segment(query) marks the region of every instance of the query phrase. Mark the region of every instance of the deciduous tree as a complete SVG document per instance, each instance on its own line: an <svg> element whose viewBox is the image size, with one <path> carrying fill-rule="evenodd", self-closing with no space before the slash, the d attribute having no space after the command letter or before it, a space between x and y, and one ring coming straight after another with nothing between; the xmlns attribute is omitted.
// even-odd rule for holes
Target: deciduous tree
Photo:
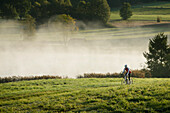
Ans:
<svg viewBox="0 0 170 113"><path fill-rule="evenodd" d="M90 5L88 11L89 9L89 13L92 20L95 20L100 21L105 24L106 23L107 23L110 17L110 8L107 2L107 0L90 0Z"/></svg>
<svg viewBox="0 0 170 113"><path fill-rule="evenodd" d="M110 8L107 2L107 0L87 0L85 1L80 1L78 5L77 10L78 15L77 18L85 21L99 21L105 24L106 23L107 23L110 17Z"/></svg>
<svg viewBox="0 0 170 113"><path fill-rule="evenodd" d="M58 31L59 31L63 33L62 37L63 39L64 44L66 47L68 43L71 38L69 35L70 32L76 30L77 30L76 23L75 19L70 16L71 15L62 14L60 15L55 16L50 20L50 24L52 24L55 29L56 26L57 30Z"/></svg>

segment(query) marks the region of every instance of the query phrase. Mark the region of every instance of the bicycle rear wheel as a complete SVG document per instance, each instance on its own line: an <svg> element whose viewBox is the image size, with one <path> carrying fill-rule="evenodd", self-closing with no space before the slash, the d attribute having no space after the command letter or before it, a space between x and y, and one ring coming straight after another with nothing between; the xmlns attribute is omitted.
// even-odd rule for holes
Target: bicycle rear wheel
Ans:
<svg viewBox="0 0 170 113"><path fill-rule="evenodd" d="M134 79L130 78L129 84L133 84L133 80Z"/></svg>

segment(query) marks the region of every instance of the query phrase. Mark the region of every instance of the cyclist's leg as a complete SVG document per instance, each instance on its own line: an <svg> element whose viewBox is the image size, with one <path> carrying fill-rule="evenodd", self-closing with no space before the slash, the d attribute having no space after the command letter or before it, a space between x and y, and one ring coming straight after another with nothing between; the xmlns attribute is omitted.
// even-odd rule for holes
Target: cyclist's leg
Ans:
<svg viewBox="0 0 170 113"><path fill-rule="evenodd" d="M127 84L128 82L127 76L128 77L126 72L125 76L125 80Z"/></svg>
<svg viewBox="0 0 170 113"><path fill-rule="evenodd" d="M128 78L129 76L129 82L130 80L131 72L130 74L129 72Z"/></svg>
<svg viewBox="0 0 170 113"><path fill-rule="evenodd" d="M127 79L128 75L127 77L127 73L125 73L126 79Z"/></svg>

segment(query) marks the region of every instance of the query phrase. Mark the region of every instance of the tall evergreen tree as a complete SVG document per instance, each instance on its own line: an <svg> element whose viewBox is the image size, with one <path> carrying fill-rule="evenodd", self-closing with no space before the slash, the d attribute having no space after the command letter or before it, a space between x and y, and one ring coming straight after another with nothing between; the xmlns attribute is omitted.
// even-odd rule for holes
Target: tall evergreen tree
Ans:
<svg viewBox="0 0 170 113"><path fill-rule="evenodd" d="M131 5L128 3L124 2L120 10L120 15L124 21L125 20L126 20L132 16Z"/></svg>
<svg viewBox="0 0 170 113"><path fill-rule="evenodd" d="M167 35L164 35L164 33L161 33L157 35L152 39L150 39L149 46L149 50L148 54L146 51L144 54L144 56L147 60L146 64L147 62L148 67L151 71L152 76L155 77L170 77L169 61L170 61L170 50L169 46L167 42Z"/></svg>

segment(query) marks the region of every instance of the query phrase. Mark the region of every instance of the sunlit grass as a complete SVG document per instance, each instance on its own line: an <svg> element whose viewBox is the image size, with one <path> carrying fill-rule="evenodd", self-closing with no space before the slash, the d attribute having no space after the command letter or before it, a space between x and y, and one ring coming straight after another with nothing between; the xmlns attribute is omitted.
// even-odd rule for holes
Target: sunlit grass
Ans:
<svg viewBox="0 0 170 113"><path fill-rule="evenodd" d="M102 111L108 112L119 111L123 112L127 111L132 112L169 112L170 97L169 93L170 82L170 78L161 79L163 78L148 78L140 79L134 78L134 84L130 85L120 85L121 78L89 78L84 78L82 79L56 79L46 80L24 81L10 83L6 83L0 84L1 89L0 96L0 111L3 112L38 112L36 111L43 112L84 112L82 111L91 112L104 112Z"/></svg>
<svg viewBox="0 0 170 113"><path fill-rule="evenodd" d="M144 3L138 5L134 5L131 7L136 8L148 7L151 8L170 8L170 2L165 1L167 2L163 1L158 1L160 2L156 1L158 2Z"/></svg>
<svg viewBox="0 0 170 113"><path fill-rule="evenodd" d="M136 20L140 21L138 20L145 21L156 21L158 16L159 17L160 17L162 21L170 21L170 15L136 15L134 14L130 20ZM170 11L170 10L169 9L169 11Z"/></svg>
<svg viewBox="0 0 170 113"><path fill-rule="evenodd" d="M146 15L138 14L133 14L133 16L128 20L142 21L155 21L156 23L157 17L160 17L162 21L170 21L170 14L168 15L156 14L158 15L152 14L153 15L148 15L144 14ZM111 13L110 21L117 20L121 20L121 18L119 14L117 13Z"/></svg>

